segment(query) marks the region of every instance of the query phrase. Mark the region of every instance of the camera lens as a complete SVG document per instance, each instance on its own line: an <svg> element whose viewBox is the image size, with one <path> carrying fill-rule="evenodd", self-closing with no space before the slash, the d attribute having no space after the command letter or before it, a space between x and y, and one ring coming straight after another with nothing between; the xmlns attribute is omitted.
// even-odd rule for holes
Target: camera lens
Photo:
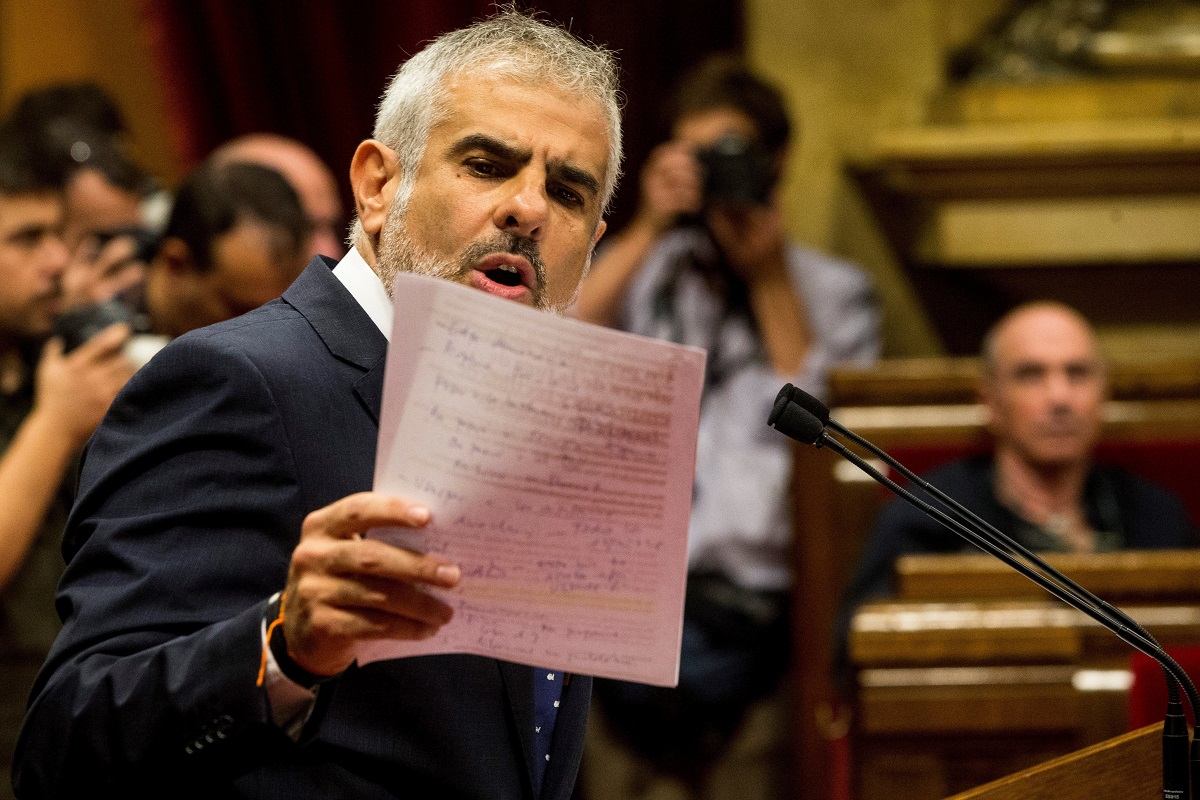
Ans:
<svg viewBox="0 0 1200 800"><path fill-rule="evenodd" d="M122 322L133 324L136 315L127 306L118 300L114 299L101 304L74 309L59 316L54 322L54 332L64 340L64 351L69 352L90 339L104 329L115 323Z"/></svg>
<svg viewBox="0 0 1200 800"><path fill-rule="evenodd" d="M696 154L705 171L704 200L705 205L760 206L768 203L774 180L770 157L761 146L732 134L727 134Z"/></svg>

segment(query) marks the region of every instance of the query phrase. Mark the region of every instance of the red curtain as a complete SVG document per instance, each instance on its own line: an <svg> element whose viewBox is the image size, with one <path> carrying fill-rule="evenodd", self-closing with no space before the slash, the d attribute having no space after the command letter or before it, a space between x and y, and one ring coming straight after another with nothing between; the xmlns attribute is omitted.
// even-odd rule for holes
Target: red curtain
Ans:
<svg viewBox="0 0 1200 800"><path fill-rule="evenodd" d="M332 166L348 195L344 174L355 147L372 129L375 106L385 84L401 62L433 37L491 12L494 5L486 0L219 0L140 0L140 12L150 39L170 117L168 127L182 164L195 165L218 144L245 132L272 131L306 142ZM660 110L679 74L709 51L739 49L742 27L740 0L704 3L667 0L541 0L535 8L585 38L618 51L626 97L626 189L617 197L616 225L633 211L637 167L661 134Z"/></svg>

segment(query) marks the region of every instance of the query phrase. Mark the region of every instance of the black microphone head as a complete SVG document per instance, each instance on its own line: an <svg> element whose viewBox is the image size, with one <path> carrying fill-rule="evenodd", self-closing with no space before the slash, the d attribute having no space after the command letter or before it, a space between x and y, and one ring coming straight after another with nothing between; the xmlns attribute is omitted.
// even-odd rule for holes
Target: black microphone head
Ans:
<svg viewBox="0 0 1200 800"><path fill-rule="evenodd" d="M768 422L777 430L792 438L805 444L816 445L822 437L824 432L824 426L819 419L807 410L795 403L789 401L781 402L778 397Z"/></svg>
<svg viewBox="0 0 1200 800"><path fill-rule="evenodd" d="M768 421L768 426L774 426L779 417L783 412L786 407L791 401L791 393L794 389L793 385L789 383L780 389L774 402L773 408L769 416Z"/></svg>
<svg viewBox="0 0 1200 800"><path fill-rule="evenodd" d="M784 389L790 389L789 397L794 402L818 419L823 426L829 424L830 410L825 404L810 394L789 384Z"/></svg>

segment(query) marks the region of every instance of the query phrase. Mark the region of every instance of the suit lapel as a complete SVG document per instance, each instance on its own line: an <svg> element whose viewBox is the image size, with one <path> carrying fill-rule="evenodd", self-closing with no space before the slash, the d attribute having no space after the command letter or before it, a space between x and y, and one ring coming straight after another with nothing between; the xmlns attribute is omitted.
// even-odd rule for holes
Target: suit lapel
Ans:
<svg viewBox="0 0 1200 800"><path fill-rule="evenodd" d="M283 295L283 299L294 307L307 319L334 357L367 370L373 367L386 351L386 339L363 309L345 287L331 272L337 262L318 255Z"/></svg>
<svg viewBox="0 0 1200 800"><path fill-rule="evenodd" d="M354 386L354 391L374 421L378 425L380 416L386 361L386 357L381 357Z"/></svg>
<svg viewBox="0 0 1200 800"><path fill-rule="evenodd" d="M504 683L522 752L526 773L526 779L531 797L533 790L532 770L535 757L533 671L530 667L502 661L496 661Z"/></svg>
<svg viewBox="0 0 1200 800"><path fill-rule="evenodd" d="M283 295L283 299L304 316L335 358L358 367L366 373L354 384L354 392L374 421L378 423L383 389L387 344L384 336L346 288L332 273L336 261L318 255Z"/></svg>

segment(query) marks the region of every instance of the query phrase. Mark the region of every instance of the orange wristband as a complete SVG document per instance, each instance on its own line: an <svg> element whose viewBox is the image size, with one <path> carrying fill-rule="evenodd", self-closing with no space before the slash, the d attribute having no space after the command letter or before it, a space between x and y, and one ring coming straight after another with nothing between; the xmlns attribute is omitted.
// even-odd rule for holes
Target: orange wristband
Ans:
<svg viewBox="0 0 1200 800"><path fill-rule="evenodd" d="M279 595L279 608L277 616L270 622L266 630L263 642L259 668L256 683L256 687L262 687L264 683L266 668L268 661L268 651L270 647L271 637L274 631L284 620L284 602L286 598L286 590Z"/></svg>

